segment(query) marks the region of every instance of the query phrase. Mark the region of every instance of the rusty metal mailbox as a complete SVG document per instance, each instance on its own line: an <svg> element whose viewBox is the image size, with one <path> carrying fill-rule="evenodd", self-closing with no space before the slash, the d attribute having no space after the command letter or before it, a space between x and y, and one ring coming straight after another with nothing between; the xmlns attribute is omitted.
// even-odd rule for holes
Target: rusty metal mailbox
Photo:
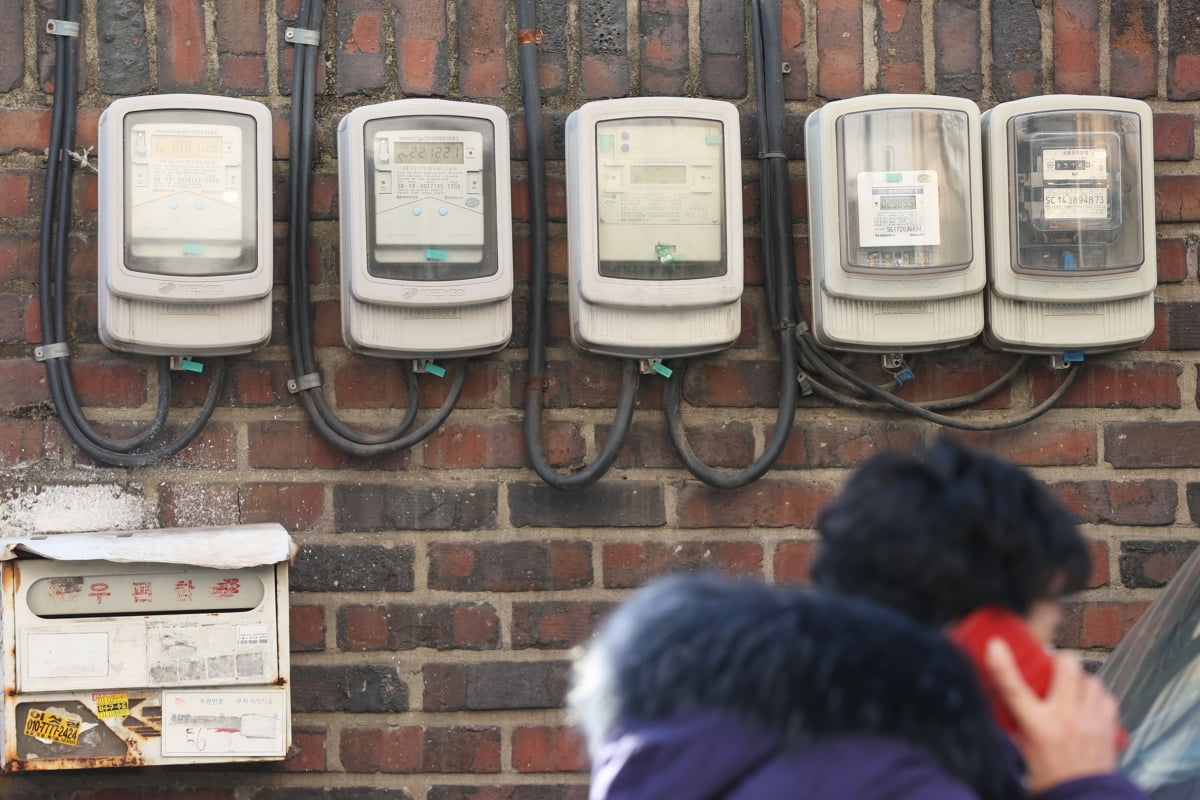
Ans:
<svg viewBox="0 0 1200 800"><path fill-rule="evenodd" d="M39 770L273 760L285 758L290 744L288 562L295 548L284 528L271 524L212 528L100 533L68 533L1 540L3 671L4 680L3 769L7 772Z"/></svg>

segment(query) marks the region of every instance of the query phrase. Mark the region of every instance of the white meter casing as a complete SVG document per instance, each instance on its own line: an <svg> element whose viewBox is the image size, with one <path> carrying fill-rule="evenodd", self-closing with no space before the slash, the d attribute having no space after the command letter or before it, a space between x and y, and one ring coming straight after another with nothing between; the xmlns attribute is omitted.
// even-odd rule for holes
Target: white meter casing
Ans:
<svg viewBox="0 0 1200 800"><path fill-rule="evenodd" d="M569 116L566 128L569 266L569 303L572 342L584 350L623 357L650 358L689 356L723 349L735 341L740 331L740 298L743 290L740 124L736 107L724 101L691 98L639 97L588 102Z"/></svg>
<svg viewBox="0 0 1200 800"><path fill-rule="evenodd" d="M1152 111L1144 101L1119 98L1063 95L1026 98L1001 104L982 115L990 200L988 211L991 265L987 341L1002 349L1034 353L1101 352L1136 345L1149 336L1154 326L1154 294L1157 278L1154 214Z"/></svg>
<svg viewBox="0 0 1200 800"><path fill-rule="evenodd" d="M343 337L349 349L372 355L399 358L467 357L497 351L508 343L512 328L511 298L513 285L509 127L507 113L495 106L444 100L406 99L359 107L348 113L338 125Z"/></svg>
<svg viewBox="0 0 1200 800"><path fill-rule="evenodd" d="M980 115L975 104L965 99L930 95L880 94L831 102L812 113L806 123L806 161L812 271L812 317L815 336L822 345L835 349L868 352L901 353L964 345L984 329L983 292L986 281Z"/></svg>
<svg viewBox="0 0 1200 800"><path fill-rule="evenodd" d="M99 120L99 255L98 307L100 339L111 348L146 354L196 356L243 353L266 343L271 331L272 252L271 115L266 106L254 101L202 95L167 95L119 98L104 111Z"/></svg>

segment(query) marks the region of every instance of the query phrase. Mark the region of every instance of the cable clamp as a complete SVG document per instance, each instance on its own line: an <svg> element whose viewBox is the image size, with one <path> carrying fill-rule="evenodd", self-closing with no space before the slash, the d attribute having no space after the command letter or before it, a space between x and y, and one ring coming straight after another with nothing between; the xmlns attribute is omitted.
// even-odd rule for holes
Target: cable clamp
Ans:
<svg viewBox="0 0 1200 800"><path fill-rule="evenodd" d="M527 44L542 45L545 40L544 32L540 29L523 29L518 32L518 44L523 45Z"/></svg>
<svg viewBox="0 0 1200 800"><path fill-rule="evenodd" d="M288 391L293 394L297 394L303 391L318 388L322 385L320 373L312 372L295 379L289 379L287 385Z"/></svg>
<svg viewBox="0 0 1200 800"><path fill-rule="evenodd" d="M76 21L53 19L49 19L46 24L46 32L52 35L78 38L80 31L80 23Z"/></svg>
<svg viewBox="0 0 1200 800"><path fill-rule="evenodd" d="M787 160L786 153L776 151L760 152L758 153L758 159L778 158L779 159Z"/></svg>
<svg viewBox="0 0 1200 800"><path fill-rule="evenodd" d="M59 342L40 346L34 349L34 356L37 361L42 362L53 359L64 358L69 357L69 345L65 342Z"/></svg>
<svg viewBox="0 0 1200 800"><path fill-rule="evenodd" d="M301 45L318 46L320 43L320 31L315 29L309 29L293 27L288 27L285 31L285 38L287 42L296 45Z"/></svg>

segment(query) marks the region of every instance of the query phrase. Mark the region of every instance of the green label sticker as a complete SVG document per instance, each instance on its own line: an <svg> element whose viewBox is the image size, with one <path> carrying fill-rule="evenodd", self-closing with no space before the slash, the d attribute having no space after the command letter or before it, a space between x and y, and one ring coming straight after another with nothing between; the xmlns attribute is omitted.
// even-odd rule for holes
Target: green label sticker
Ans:
<svg viewBox="0 0 1200 800"><path fill-rule="evenodd" d="M600 148L601 152L611 152L613 144L613 136L609 134L600 135Z"/></svg>
<svg viewBox="0 0 1200 800"><path fill-rule="evenodd" d="M706 143L712 145L719 144L723 144L723 135L716 133L711 133L706 135Z"/></svg>
<svg viewBox="0 0 1200 800"><path fill-rule="evenodd" d="M660 263L664 264L673 262L675 259L675 245L660 244L655 246L655 253Z"/></svg>
<svg viewBox="0 0 1200 800"><path fill-rule="evenodd" d="M202 245L190 243L184 243L181 247L183 255L194 255L198 256L204 254L204 248Z"/></svg>
<svg viewBox="0 0 1200 800"><path fill-rule="evenodd" d="M445 261L447 258L447 253L443 250L429 248L431 249L426 249L425 254L426 259L432 261Z"/></svg>
<svg viewBox="0 0 1200 800"><path fill-rule="evenodd" d="M96 706L96 714L98 718L123 717L129 715L129 701L127 693L93 693L92 698Z"/></svg>
<svg viewBox="0 0 1200 800"><path fill-rule="evenodd" d="M900 182L904 179L902 173L894 172L890 172L885 174L885 181L891 183L895 183Z"/></svg>
<svg viewBox="0 0 1200 800"><path fill-rule="evenodd" d="M82 722L82 718L70 714L60 713L30 707L23 729L24 735L36 739L64 744L71 746L77 746Z"/></svg>

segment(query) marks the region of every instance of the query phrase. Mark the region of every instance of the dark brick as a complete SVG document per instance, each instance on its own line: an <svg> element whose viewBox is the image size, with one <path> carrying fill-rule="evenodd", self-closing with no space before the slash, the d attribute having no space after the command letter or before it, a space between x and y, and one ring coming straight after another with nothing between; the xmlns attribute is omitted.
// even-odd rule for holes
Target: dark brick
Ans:
<svg viewBox="0 0 1200 800"><path fill-rule="evenodd" d="M292 670L292 701L294 710L299 713L332 712L371 713L393 713L407 711L409 706L408 688L399 675L394 665L358 664L331 666L293 665Z"/></svg>
<svg viewBox="0 0 1200 800"><path fill-rule="evenodd" d="M492 786L458 786L444 785L431 787L428 796L428 800L588 800L588 788L587 784L558 785L530 784L526 785Z"/></svg>
<svg viewBox="0 0 1200 800"><path fill-rule="evenodd" d="M1198 541L1123 541L1119 558L1119 566L1122 583L1128 588L1157 588L1165 585L1179 570L1197 548Z"/></svg>
<svg viewBox="0 0 1200 800"><path fill-rule="evenodd" d="M216 11L216 25L219 80L222 90L229 94L265 94L267 90L265 5L254 0L218 0Z"/></svg>
<svg viewBox="0 0 1200 800"><path fill-rule="evenodd" d="M279 93L286 96L290 95L294 76L293 67L297 46L290 44L286 38L286 28L297 26L300 0L286 0L277 5L278 19L276 23L279 61L278 79ZM326 84L325 60L319 53L315 61L316 71L316 92L321 93ZM277 122L277 133L282 132L286 143L287 125L279 126ZM286 157L285 153L276 157Z"/></svg>
<svg viewBox="0 0 1200 800"><path fill-rule="evenodd" d="M438 486L403 484L344 484L334 487L335 528L339 531L414 530L474 530L495 528L498 490L495 484L476 483Z"/></svg>
<svg viewBox="0 0 1200 800"><path fill-rule="evenodd" d="M500 627L495 607L484 603L454 603L450 604L389 604L385 606L343 606L338 613L338 645L340 649L353 651L386 649L392 651L402 651L426 648L441 650L488 650L500 647Z"/></svg>
<svg viewBox="0 0 1200 800"><path fill-rule="evenodd" d="M1130 408L1179 408L1181 404L1179 381L1183 366L1174 362L1146 362L1126 363L1100 362L1087 366L1075 384L1058 403L1059 407ZM1038 403L1049 397L1061 382L1062 374L1048 368L1037 368L1032 371L1033 387L1033 402Z"/></svg>
<svg viewBox="0 0 1200 800"><path fill-rule="evenodd" d="M627 3L622 0L579 0L578 18L581 37L581 80L584 98L589 99L624 96L629 93L630 77L626 53L627 47Z"/></svg>
<svg viewBox="0 0 1200 800"><path fill-rule="evenodd" d="M704 361L687 370L684 386L684 398L689 404L706 407L774 407L778 405L779 389L779 368L776 362L740 361Z"/></svg>
<svg viewBox="0 0 1200 800"><path fill-rule="evenodd" d="M1155 332L1142 347L1148 350L1187 350L1200 349L1200 315L1200 303L1195 302L1157 303L1155 313Z"/></svg>
<svg viewBox="0 0 1200 800"><path fill-rule="evenodd" d="M817 549L817 543L813 541L794 540L781 542L776 547L774 558L774 579L777 584L811 584L810 567Z"/></svg>
<svg viewBox="0 0 1200 800"><path fill-rule="evenodd" d="M512 611L512 624L511 645L513 649L535 648L546 649L567 649L586 641L604 617L616 606L613 602L545 601L514 603Z"/></svg>
<svg viewBox="0 0 1200 800"><path fill-rule="evenodd" d="M397 72L401 91L406 95L445 96L449 91L450 72L446 4L438 0L395 0Z"/></svg>
<svg viewBox="0 0 1200 800"><path fill-rule="evenodd" d="M513 482L508 485L508 501L512 525L517 527L530 526L555 527L656 527L666 524L665 503L661 484L647 481L622 481L618 482L600 482L581 490L563 491L543 483Z"/></svg>
<svg viewBox="0 0 1200 800"><path fill-rule="evenodd" d="M1124 423L1110 423L1105 428L1105 459L1118 469L1133 468L1175 468L1200 466L1200 422L1128 422Z"/></svg>
<svg viewBox="0 0 1200 800"><path fill-rule="evenodd" d="M1167 44L1168 56L1166 81L1168 99L1178 101L1194 100L1200 98L1200 0L1170 0L1167 7L1167 29L1170 33Z"/></svg>
<svg viewBox="0 0 1200 800"><path fill-rule="evenodd" d="M730 98L741 98L747 94L747 64L745 18L745 10L741 4L725 2L718 0L708 0L700 5L701 87L702 94L707 97Z"/></svg>
<svg viewBox="0 0 1200 800"><path fill-rule="evenodd" d="M413 800L412 796L403 790L395 789L385 789L366 786L359 787L309 788L270 788L257 790L252 796L254 800Z"/></svg>
<svg viewBox="0 0 1200 800"><path fill-rule="evenodd" d="M935 49L936 91L941 94L979 99L982 93L981 48L981 16L979 3L972 0L938 0L933 4L934 20L934 43Z"/></svg>
<svg viewBox="0 0 1200 800"><path fill-rule="evenodd" d="M189 0L156 0L157 22L158 86L160 91L202 91L207 85L206 62L207 45L203 7Z"/></svg>
<svg viewBox="0 0 1200 800"><path fill-rule="evenodd" d="M1128 525L1169 525L1175 521L1177 503L1177 486L1173 480L1142 480L1120 481L1091 480L1051 484L1050 488L1056 492L1082 523Z"/></svg>
<svg viewBox="0 0 1200 800"><path fill-rule="evenodd" d="M591 544L587 542L546 541L531 542L434 543L429 546L430 573L428 580L430 589L462 592L475 591L507 592L580 589L592 585Z"/></svg>
<svg viewBox="0 0 1200 800"><path fill-rule="evenodd" d="M991 7L992 39L992 51L1003 56L994 60L992 88L999 102L1041 94L1042 80L1041 26L1037 8L1027 0L993 0Z"/></svg>
<svg viewBox="0 0 1200 800"><path fill-rule="evenodd" d="M1200 483L1192 482L1186 483L1186 494L1189 516L1193 523L1200 525Z"/></svg>
<svg viewBox="0 0 1200 800"><path fill-rule="evenodd" d="M25 65L24 58L24 27L20 24L7 24L0 27L0 90L5 92L18 88L22 83ZM23 0L0 0L0 19L19 22L23 17Z"/></svg>
<svg viewBox="0 0 1200 800"><path fill-rule="evenodd" d="M457 15L459 34L459 85L464 95L471 98L499 98L507 85L507 63L505 47L505 4L500 0L458 0Z"/></svg>
<svg viewBox="0 0 1200 800"><path fill-rule="evenodd" d="M828 99L843 99L861 94L864 82L863 28L861 3L848 0L817 0L817 41L820 57L817 66L817 88L820 95Z"/></svg>
<svg viewBox="0 0 1200 800"><path fill-rule="evenodd" d="M806 44L806 2L802 0L780 0L781 26L781 56L788 69L783 78L784 97L788 100L806 100L808 96L808 78Z"/></svg>
<svg viewBox="0 0 1200 800"><path fill-rule="evenodd" d="M919 93L924 91L924 70L922 18L922 1L913 0L909 2L880 4L876 21L876 36L879 65L878 85L881 91Z"/></svg>
<svg viewBox="0 0 1200 800"><path fill-rule="evenodd" d="M549 661L544 662L489 662L473 664L426 664L423 669L425 691L423 705L424 711L479 711L562 707L572 664L568 661Z"/></svg>
<svg viewBox="0 0 1200 800"><path fill-rule="evenodd" d="M1110 38L1111 90L1113 95L1138 98L1157 95L1157 76L1156 57L1158 46L1157 0L1110 0Z"/></svg>
<svg viewBox="0 0 1200 800"><path fill-rule="evenodd" d="M104 13L95 15L99 50L99 83L101 91L110 94L130 95L148 91L152 87L149 68L148 47L146 37L145 3L141 0L115 0L105 5Z"/></svg>
<svg viewBox="0 0 1200 800"><path fill-rule="evenodd" d="M685 432L688 442L701 462L720 468L739 468L753 460L755 453L754 427L748 423L724 422L700 426L686 425ZM636 467L676 467L679 463L679 459L669 441L664 421L634 423L614 466L621 469ZM597 429L597 447L608 441L609 426Z"/></svg>
<svg viewBox="0 0 1200 800"><path fill-rule="evenodd" d="M362 591L413 591L413 575L414 549L410 546L404 545L389 547L374 545L337 545L307 544L301 547L290 573L291 588L293 592Z"/></svg>
<svg viewBox="0 0 1200 800"><path fill-rule="evenodd" d="M1054 87L1056 92L1078 94L1095 94L1099 92L1100 84L1099 34L1100 12L1098 0L1055 0L1053 7Z"/></svg>
<svg viewBox="0 0 1200 800"><path fill-rule="evenodd" d="M765 478L745 487L728 490L690 483L681 488L678 494L678 526L684 528L733 527L812 527L818 509L833 496L832 488L826 485L815 485L809 482L795 483Z"/></svg>
<svg viewBox="0 0 1200 800"><path fill-rule="evenodd" d="M372 0L342 0L337 5L337 90L340 97L355 94L375 95L386 86L385 66L384 33L385 21L382 15L382 5Z"/></svg>
<svg viewBox="0 0 1200 800"><path fill-rule="evenodd" d="M543 42L538 48L539 82L543 96L560 96L566 93L568 77L568 7L566 3L540 4L537 10L537 26L543 33Z"/></svg>
<svg viewBox="0 0 1200 800"><path fill-rule="evenodd" d="M682 93L688 77L688 9L686 0L647 0L641 4L640 27L641 51L641 83L642 95L678 95Z"/></svg>
<svg viewBox="0 0 1200 800"><path fill-rule="evenodd" d="M735 541L731 542L681 542L677 543L635 542L605 544L603 552L603 579L605 588L635 588L658 576L679 571L702 571L714 570L738 576L762 577L764 556L761 544L754 542Z"/></svg>

